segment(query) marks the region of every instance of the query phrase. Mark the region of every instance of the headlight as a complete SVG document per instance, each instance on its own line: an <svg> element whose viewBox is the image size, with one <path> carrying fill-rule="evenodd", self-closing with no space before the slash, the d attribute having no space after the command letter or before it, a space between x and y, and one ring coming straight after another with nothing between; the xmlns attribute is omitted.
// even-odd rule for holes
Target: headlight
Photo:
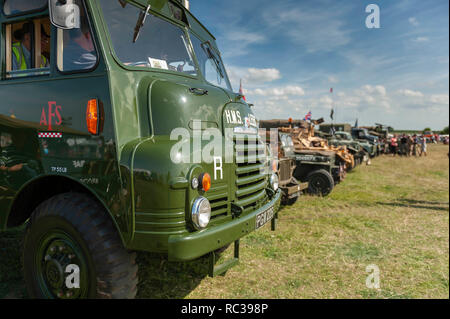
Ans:
<svg viewBox="0 0 450 319"><path fill-rule="evenodd" d="M197 229L203 229L209 224L211 217L211 207L209 202L206 198L202 197L200 197L196 199L192 208L192 214L191 218L194 225Z"/></svg>
<svg viewBox="0 0 450 319"><path fill-rule="evenodd" d="M270 187L275 191L277 191L279 187L279 180L277 174L272 174L270 178Z"/></svg>

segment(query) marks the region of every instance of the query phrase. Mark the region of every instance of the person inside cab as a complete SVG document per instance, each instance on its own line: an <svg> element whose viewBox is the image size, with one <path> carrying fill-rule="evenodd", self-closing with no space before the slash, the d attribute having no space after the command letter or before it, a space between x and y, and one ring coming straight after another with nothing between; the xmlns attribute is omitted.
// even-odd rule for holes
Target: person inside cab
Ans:
<svg viewBox="0 0 450 319"><path fill-rule="evenodd" d="M33 69L32 60L32 41L33 23L28 22L23 24L22 28L14 32L14 37L19 41L12 43L12 71L22 70ZM49 40L49 37L46 33L43 27L41 25L41 46L45 47ZM43 55L41 55L41 63L40 68L44 68L49 66L49 60Z"/></svg>

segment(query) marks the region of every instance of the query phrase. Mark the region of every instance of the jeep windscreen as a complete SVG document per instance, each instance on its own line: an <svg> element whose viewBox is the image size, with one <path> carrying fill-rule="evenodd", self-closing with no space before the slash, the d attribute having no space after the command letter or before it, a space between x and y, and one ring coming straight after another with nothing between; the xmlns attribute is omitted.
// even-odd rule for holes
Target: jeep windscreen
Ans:
<svg viewBox="0 0 450 319"><path fill-rule="evenodd" d="M205 78L206 81L216 86L232 91L231 85L227 75L226 70L222 61L218 53L214 50L209 42L203 42L197 37L191 33L190 35L195 54L197 58L199 65L200 70Z"/></svg>
<svg viewBox="0 0 450 319"><path fill-rule="evenodd" d="M117 57L124 65L128 66L172 71L197 76L197 70L189 49L187 36L182 28L150 13L145 16L145 23L137 26L138 22L143 20L141 15L146 14L147 10L142 10L133 5L128 5L124 7L118 2L107 0L101 0L103 15L107 25L114 50ZM138 31L138 37L135 36Z"/></svg>

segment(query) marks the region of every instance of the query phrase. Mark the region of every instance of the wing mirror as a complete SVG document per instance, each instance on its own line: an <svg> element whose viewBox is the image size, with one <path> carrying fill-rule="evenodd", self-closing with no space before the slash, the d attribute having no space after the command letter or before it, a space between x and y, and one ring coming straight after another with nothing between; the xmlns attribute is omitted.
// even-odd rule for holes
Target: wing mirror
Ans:
<svg viewBox="0 0 450 319"><path fill-rule="evenodd" d="M49 0L48 4L49 8L50 21L54 26L58 28L67 30L80 28L80 10L79 6L75 2L75 0Z"/></svg>

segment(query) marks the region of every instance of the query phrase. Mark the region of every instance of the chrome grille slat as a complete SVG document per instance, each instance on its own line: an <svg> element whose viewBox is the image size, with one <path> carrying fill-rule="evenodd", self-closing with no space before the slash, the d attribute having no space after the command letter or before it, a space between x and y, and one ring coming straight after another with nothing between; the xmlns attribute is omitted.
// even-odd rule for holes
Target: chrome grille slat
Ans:
<svg viewBox="0 0 450 319"><path fill-rule="evenodd" d="M238 178L236 181L236 185L238 186L242 186L259 181L265 178L264 175L250 175L252 176L242 178Z"/></svg>
<svg viewBox="0 0 450 319"><path fill-rule="evenodd" d="M239 200L237 203L237 205L241 206L245 208L245 207L250 205L255 204L260 200L265 197L266 194L265 189L263 189L256 194L246 198L247 199Z"/></svg>
<svg viewBox="0 0 450 319"><path fill-rule="evenodd" d="M229 196L227 190L227 185L214 186L209 192L208 192L206 196L210 203L211 207L211 217L216 218L219 216L228 215L229 211Z"/></svg>
<svg viewBox="0 0 450 319"><path fill-rule="evenodd" d="M239 198L245 195L251 194L260 190L266 186L266 181L262 181L262 182L246 188L242 188L237 191L236 194L238 198Z"/></svg>
<svg viewBox="0 0 450 319"><path fill-rule="evenodd" d="M236 168L235 172L236 176L236 183L237 189L235 193L236 200L235 204L244 208L244 212L258 208L266 197L267 178L263 173L265 159L265 145L263 144L258 136L253 137L249 139L245 136L240 135L234 137L235 147L235 152Z"/></svg>

